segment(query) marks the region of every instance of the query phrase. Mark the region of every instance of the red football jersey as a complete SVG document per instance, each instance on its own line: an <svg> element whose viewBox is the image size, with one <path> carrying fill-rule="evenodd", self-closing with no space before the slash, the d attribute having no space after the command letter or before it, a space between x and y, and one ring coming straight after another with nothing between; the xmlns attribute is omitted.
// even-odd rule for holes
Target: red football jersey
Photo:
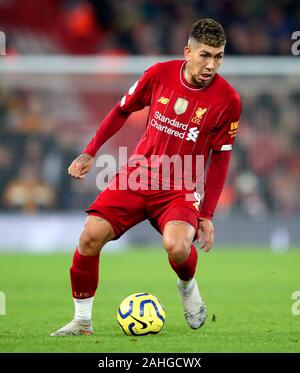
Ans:
<svg viewBox="0 0 300 373"><path fill-rule="evenodd" d="M161 165L161 156L169 156L174 162L172 170L176 170L176 161L183 170L183 174L190 174L193 181L197 180L197 172L204 173L197 168L196 156L203 156L203 166L205 167L211 150L222 151L231 151L236 134L241 111L241 103L239 95L229 83L217 73L208 87L198 88L189 84L184 77L183 70L186 60L174 60L169 62L158 63L146 70L139 80L131 87L120 103L122 111L129 113L140 110L149 105L150 109L145 132L129 160L129 166L143 165L147 159L145 166L149 169L150 164L152 173L159 169ZM174 185L174 180L164 180L161 171L157 179L160 185L167 183ZM186 157L188 165L184 163L184 157L188 154L190 158ZM172 175L175 180L177 175Z"/></svg>

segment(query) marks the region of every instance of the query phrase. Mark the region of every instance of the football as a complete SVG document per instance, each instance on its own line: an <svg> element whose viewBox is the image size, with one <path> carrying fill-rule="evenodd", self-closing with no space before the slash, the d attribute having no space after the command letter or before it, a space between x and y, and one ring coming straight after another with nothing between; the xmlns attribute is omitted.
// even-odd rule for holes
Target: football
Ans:
<svg viewBox="0 0 300 373"><path fill-rule="evenodd" d="M117 319L120 326L125 334L131 336L140 336L159 333L163 327L165 322L165 312L163 307L157 297L148 293L135 293L124 299L121 303L118 310Z"/></svg>

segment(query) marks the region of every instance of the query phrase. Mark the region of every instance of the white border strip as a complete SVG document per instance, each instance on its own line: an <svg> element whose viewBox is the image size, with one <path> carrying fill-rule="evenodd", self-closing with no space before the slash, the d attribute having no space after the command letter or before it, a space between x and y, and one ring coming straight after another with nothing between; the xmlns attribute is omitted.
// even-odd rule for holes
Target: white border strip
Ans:
<svg viewBox="0 0 300 373"><path fill-rule="evenodd" d="M184 59L180 56L156 56L146 57L142 56L130 57L94 57L51 56L4 56L0 58L0 73L16 73L39 74L106 74L130 74L139 75L150 66L158 62L167 61L173 59ZM220 71L222 74L247 76L256 75L300 75L300 57L295 56L287 57L272 57L268 56L252 57L225 57L225 61Z"/></svg>

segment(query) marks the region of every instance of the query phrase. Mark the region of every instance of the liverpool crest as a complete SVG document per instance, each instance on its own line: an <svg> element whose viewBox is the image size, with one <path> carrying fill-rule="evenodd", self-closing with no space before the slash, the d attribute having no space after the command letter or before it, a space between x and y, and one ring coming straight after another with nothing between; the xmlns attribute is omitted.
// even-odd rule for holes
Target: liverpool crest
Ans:
<svg viewBox="0 0 300 373"><path fill-rule="evenodd" d="M200 124L200 122L202 118L203 115L207 112L207 108L203 108L199 107L196 112L194 117L192 118L192 122L196 124Z"/></svg>
<svg viewBox="0 0 300 373"><path fill-rule="evenodd" d="M174 110L177 115L184 114L187 109L188 105L188 101L186 99L179 97L176 101L174 105Z"/></svg>

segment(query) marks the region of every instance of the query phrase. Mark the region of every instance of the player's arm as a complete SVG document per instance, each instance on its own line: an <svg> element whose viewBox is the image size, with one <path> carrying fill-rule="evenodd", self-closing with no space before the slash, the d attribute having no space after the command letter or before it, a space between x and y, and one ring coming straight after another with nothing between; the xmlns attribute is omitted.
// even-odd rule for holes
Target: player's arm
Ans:
<svg viewBox="0 0 300 373"><path fill-rule="evenodd" d="M208 168L205 185L205 193L200 212L200 218L198 230L198 241L201 241L201 233L204 233L203 243L200 247L206 252L210 250L213 244L214 238L214 229L212 221L217 205L225 183L228 172L230 162L232 146L234 142L238 127L238 123L241 112L241 105L239 97L236 97L230 107L222 125L217 130L212 143L212 150L209 168Z"/></svg>
<svg viewBox="0 0 300 373"><path fill-rule="evenodd" d="M211 249L214 241L214 229L212 219L226 179L230 162L231 152L229 151L212 151L210 165L207 174L205 186L205 196L201 207L199 224L198 231L198 241L201 242L202 231L204 236L202 244L200 248L207 252Z"/></svg>
<svg viewBox="0 0 300 373"><path fill-rule="evenodd" d="M110 138L123 126L127 119L129 115L121 110L120 105L121 104L117 104L102 121L96 133L83 151L83 153L76 158L71 164L68 169L69 175L77 179L83 179L88 172L92 169L95 155L102 145Z"/></svg>
<svg viewBox="0 0 300 373"><path fill-rule="evenodd" d="M105 142L110 139L113 135L121 129L132 112L140 110L149 105L151 101L152 90L152 86L155 75L156 65L154 65L144 73L140 79L132 86L122 99L110 112L103 120L100 124L96 133L83 151L84 152L74 160L68 169L68 173L73 177L77 179L83 179L88 172L92 169L95 155Z"/></svg>

